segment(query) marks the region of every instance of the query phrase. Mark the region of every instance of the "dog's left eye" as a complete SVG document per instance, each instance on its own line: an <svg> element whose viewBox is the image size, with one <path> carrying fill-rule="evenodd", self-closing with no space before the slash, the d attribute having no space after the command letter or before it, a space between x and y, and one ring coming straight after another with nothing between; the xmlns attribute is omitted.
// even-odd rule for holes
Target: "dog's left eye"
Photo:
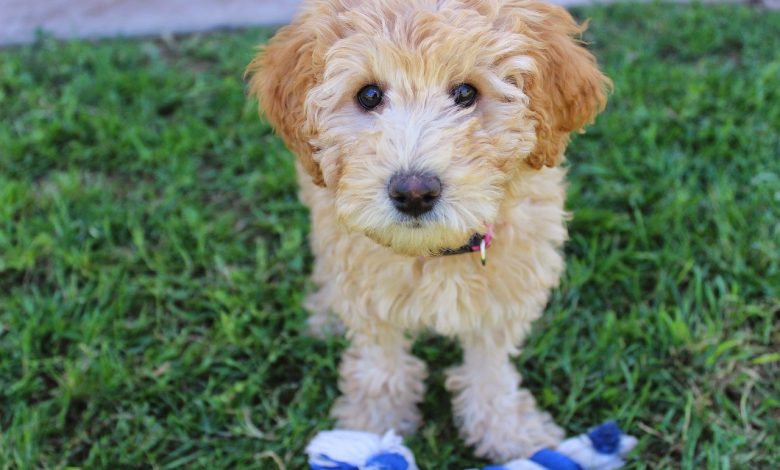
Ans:
<svg viewBox="0 0 780 470"><path fill-rule="evenodd" d="M456 105L463 107L468 107L472 106L475 102L477 97L477 91L475 87L469 84L460 84L455 86L451 92L451 94Z"/></svg>
<svg viewBox="0 0 780 470"><path fill-rule="evenodd" d="M369 85L362 88L358 93L357 100L364 109L368 111L374 109L382 103L383 97L383 92L377 85Z"/></svg>

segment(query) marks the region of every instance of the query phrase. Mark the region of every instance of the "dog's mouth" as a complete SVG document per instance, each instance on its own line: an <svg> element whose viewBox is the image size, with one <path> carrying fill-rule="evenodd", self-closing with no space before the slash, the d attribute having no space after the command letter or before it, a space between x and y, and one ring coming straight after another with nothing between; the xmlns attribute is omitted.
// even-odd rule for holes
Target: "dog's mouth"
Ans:
<svg viewBox="0 0 780 470"><path fill-rule="evenodd" d="M484 234L480 233L474 233L466 244L456 248L445 248L433 254L433 256L447 256L479 252L480 254L482 265L485 266L487 259L486 253L487 249L491 244L493 240L493 229L492 225L488 225L486 232Z"/></svg>

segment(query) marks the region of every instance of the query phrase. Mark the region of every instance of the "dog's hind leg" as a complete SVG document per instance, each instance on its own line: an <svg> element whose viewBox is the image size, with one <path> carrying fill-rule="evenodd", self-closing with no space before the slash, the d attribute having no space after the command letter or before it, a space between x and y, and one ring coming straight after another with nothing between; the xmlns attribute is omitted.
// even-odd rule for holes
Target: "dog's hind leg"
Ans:
<svg viewBox="0 0 780 470"><path fill-rule="evenodd" d="M487 331L461 338L464 358L463 364L448 371L446 385L454 394L453 402L454 412L461 434L466 442L475 446L477 455L501 461L528 456L545 447L554 448L565 435L548 414L538 410L534 398L527 390L519 388L521 377L509 358L514 347L498 344L501 334L490 335Z"/></svg>
<svg viewBox="0 0 780 470"><path fill-rule="evenodd" d="M342 428L383 433L391 428L402 434L412 433L419 426L420 416L417 405L422 399L424 391L424 381L427 374L425 364L410 353L411 342L402 331L386 324L371 323L370 331L353 332L351 344L342 357L340 368L340 388L342 395L333 406L331 413L338 421L338 426Z"/></svg>
<svg viewBox="0 0 780 470"><path fill-rule="evenodd" d="M306 296L303 306L310 313L307 322L307 334L312 337L323 338L329 336L336 336L345 334L345 325L333 310L334 298L336 289L332 280L333 276L327 269L328 265L316 256L312 274L312 281L318 288ZM313 244L314 248L318 247Z"/></svg>
<svg viewBox="0 0 780 470"><path fill-rule="evenodd" d="M304 303L304 307L309 313L309 317L307 321L307 334L314 337L321 338L328 336L335 336L344 334L345 330L344 324L332 310L332 302L331 298L333 289L332 284L326 283L319 288L318 290L307 295Z"/></svg>

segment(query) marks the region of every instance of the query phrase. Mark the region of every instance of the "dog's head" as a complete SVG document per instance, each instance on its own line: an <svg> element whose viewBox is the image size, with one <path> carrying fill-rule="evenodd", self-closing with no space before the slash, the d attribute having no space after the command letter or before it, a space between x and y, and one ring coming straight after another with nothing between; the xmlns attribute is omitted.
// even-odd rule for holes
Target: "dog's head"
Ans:
<svg viewBox="0 0 780 470"><path fill-rule="evenodd" d="M317 184L332 189L340 222L403 254L420 255L458 247L495 220L510 183L522 171L534 171L560 163L570 133L591 121L604 105L608 79L598 70L595 59L575 38L583 30L563 8L534 1L514 0L309 0L299 18L281 30L249 65L250 91L259 98L265 114Z"/></svg>

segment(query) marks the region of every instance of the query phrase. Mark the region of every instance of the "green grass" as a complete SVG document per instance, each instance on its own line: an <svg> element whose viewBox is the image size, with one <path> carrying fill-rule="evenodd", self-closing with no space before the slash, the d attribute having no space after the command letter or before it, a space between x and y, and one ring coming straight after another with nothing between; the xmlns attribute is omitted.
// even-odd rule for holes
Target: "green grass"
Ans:
<svg viewBox="0 0 780 470"><path fill-rule="evenodd" d="M176 38L59 43L50 40L0 51L0 468L303 468L302 446L319 430L329 428L328 409L337 394L337 363L344 339L314 340L301 335L306 316L301 306L312 258L306 248L307 214L297 201L291 156L245 99L241 74L255 44L268 37L269 31L253 30ZM587 37L617 88L599 122L570 146L572 224L566 276L518 362L527 387L571 434L611 417L641 439L629 468L780 469L780 66L780 14L739 7L628 5L579 10L578 16L593 18ZM480 463L457 437L441 371L459 360L455 344L430 336L419 341L414 351L432 365L422 428L410 442L423 469L459 468Z"/></svg>

